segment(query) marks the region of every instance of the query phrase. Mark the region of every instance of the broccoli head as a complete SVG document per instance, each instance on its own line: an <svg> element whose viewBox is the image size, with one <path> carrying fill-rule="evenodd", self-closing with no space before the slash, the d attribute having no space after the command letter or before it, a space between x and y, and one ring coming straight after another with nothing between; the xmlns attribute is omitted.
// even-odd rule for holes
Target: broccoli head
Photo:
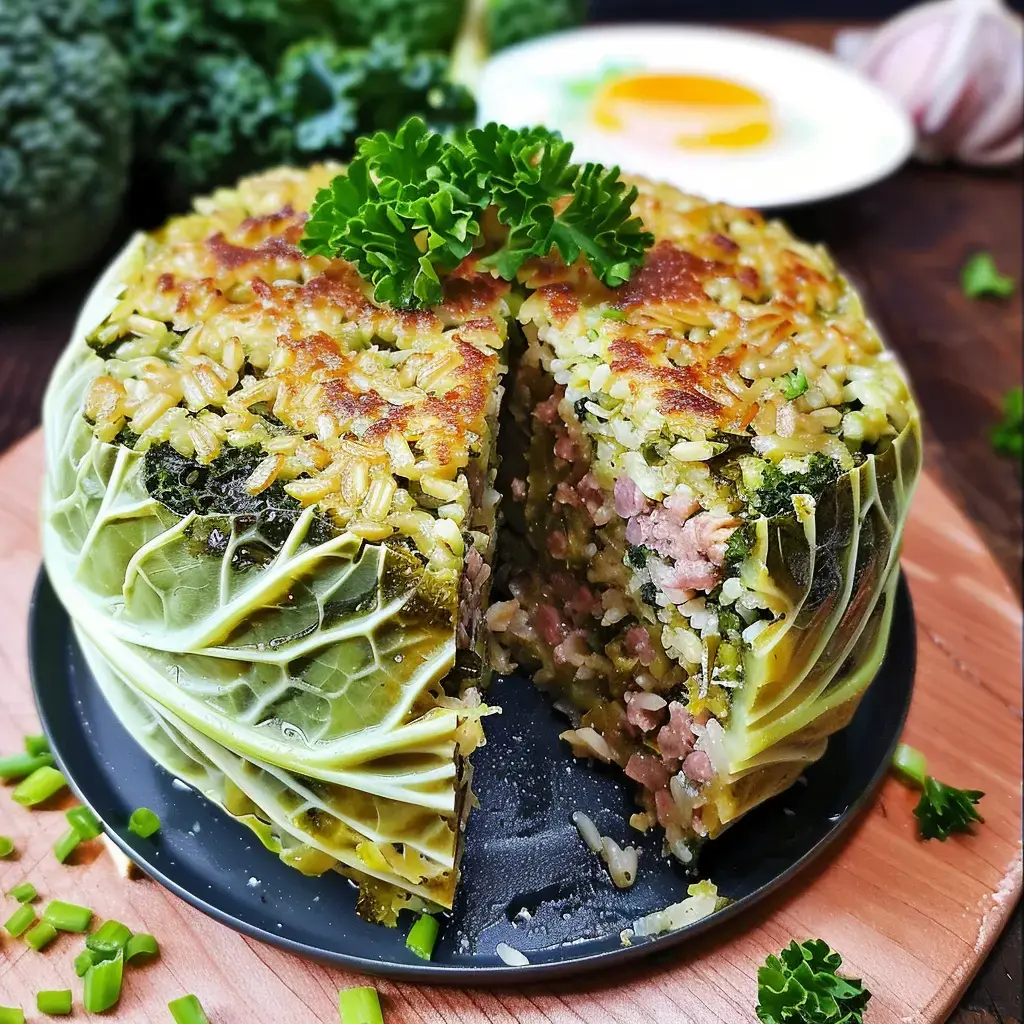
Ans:
<svg viewBox="0 0 1024 1024"><path fill-rule="evenodd" d="M125 67L101 28L99 10L94 0L4 0L0 7L0 298L22 293L44 278L73 268L92 258L107 240L119 213L130 159L131 119Z"/></svg>

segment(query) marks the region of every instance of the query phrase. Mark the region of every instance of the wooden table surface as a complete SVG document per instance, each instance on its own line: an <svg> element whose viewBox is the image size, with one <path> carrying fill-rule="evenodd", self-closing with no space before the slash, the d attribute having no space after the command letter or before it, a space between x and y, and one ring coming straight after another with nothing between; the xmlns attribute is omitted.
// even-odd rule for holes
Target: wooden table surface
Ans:
<svg viewBox="0 0 1024 1024"><path fill-rule="evenodd" d="M827 244L864 293L879 326L911 372L926 420L929 467L984 537L1020 598L1022 551L1021 467L994 454L987 433L998 417L1003 393L1022 378L1020 290L1008 301L970 301L961 294L957 273L965 258L977 249L992 252L1000 269L1021 280L1022 185L1019 166L1008 173L985 173L911 165L886 181L860 193L786 213L791 225L804 237ZM95 274L93 269L66 279L16 304L0 308L0 453L38 424L40 398L51 366L66 341L75 314ZM952 1019L955 1024L1014 1024L1021 1019L1021 913L1019 909ZM772 27L781 34L822 46L829 45L835 26L803 23Z"/></svg>

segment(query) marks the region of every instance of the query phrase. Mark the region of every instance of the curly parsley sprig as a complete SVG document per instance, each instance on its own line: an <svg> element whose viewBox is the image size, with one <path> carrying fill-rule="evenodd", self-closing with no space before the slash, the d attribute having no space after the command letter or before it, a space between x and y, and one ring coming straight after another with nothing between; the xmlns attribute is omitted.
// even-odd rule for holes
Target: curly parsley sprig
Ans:
<svg viewBox="0 0 1024 1024"><path fill-rule="evenodd" d="M771 954L758 971L758 992L757 1017L764 1024L861 1024L871 994L859 980L841 977L837 973L843 959L821 939L810 939L803 943L793 942L777 956Z"/></svg>
<svg viewBox="0 0 1024 1024"><path fill-rule="evenodd" d="M981 791L956 789L928 776L927 762L923 754L906 744L899 744L893 759L893 768L906 783L922 790L922 796L914 810L921 838L926 840L936 838L944 842L952 832L970 832L973 822L984 823L983 819L975 806L985 794Z"/></svg>
<svg viewBox="0 0 1024 1024"><path fill-rule="evenodd" d="M300 247L307 254L348 259L373 286L376 301L403 308L430 306L442 300L442 279L478 246L484 246L483 217L492 207L504 237L481 251L481 264L505 280L513 280L527 260L556 252L569 265L584 255L600 281L613 288L627 281L654 240L631 211L638 191L620 180L618 168L572 164L573 145L544 128L514 129L493 123L468 132L464 140L448 141L431 131L420 118L411 118L394 134L379 132L356 143L357 155L348 168L316 196Z"/></svg>

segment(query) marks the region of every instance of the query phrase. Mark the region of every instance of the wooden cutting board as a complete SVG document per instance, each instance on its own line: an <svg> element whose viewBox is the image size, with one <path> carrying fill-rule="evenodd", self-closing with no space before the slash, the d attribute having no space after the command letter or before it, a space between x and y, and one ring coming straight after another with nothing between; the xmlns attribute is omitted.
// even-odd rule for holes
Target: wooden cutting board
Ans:
<svg viewBox="0 0 1024 1024"><path fill-rule="evenodd" d="M903 566L910 583L918 622L918 674L905 739L927 752L934 775L956 786L984 789L984 823L975 835L924 844L915 838L914 794L891 778L847 838L773 900L657 964L569 983L508 989L460 990L377 981L388 1024L750 1024L754 1019L757 966L793 938L821 937L844 955L844 972L862 977L873 994L867 1024L936 1024L945 1020L1013 909L1021 890L1021 610L979 536L934 480L926 475L919 487L906 533ZM59 810L29 813L0 793L0 834L14 838L19 859L0 861L0 892L30 877L45 897L75 900L161 939L163 956L150 966L130 971L119 1009L105 1019L133 1024L167 1023L167 1002L189 991L199 995L213 1024L338 1024L337 990L369 979L298 959L218 925L149 880L125 882L104 854L66 868L57 864L49 847L66 825ZM42 471L42 444L36 433L0 460L0 752L11 752L38 726L28 683L26 640L28 601L38 568L37 499ZM36 991L80 986L70 966L75 944L64 936L42 955L5 935L0 939L0 1004L33 1008Z"/></svg>

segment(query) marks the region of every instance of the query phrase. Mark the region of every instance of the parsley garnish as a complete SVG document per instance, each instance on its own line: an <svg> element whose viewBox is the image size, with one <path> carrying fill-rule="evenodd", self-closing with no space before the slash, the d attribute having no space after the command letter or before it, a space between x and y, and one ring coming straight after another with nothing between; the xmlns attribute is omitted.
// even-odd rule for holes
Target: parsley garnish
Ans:
<svg viewBox="0 0 1024 1024"><path fill-rule="evenodd" d="M777 956L770 955L758 972L758 992L757 1017L764 1024L860 1024L863 1020L864 1010L872 995L859 980L840 977L836 972L842 964L842 958L820 939L812 939L800 944L794 941Z"/></svg>
<svg viewBox="0 0 1024 1024"><path fill-rule="evenodd" d="M429 130L420 118L411 118L394 134L380 132L357 141L357 155L348 168L316 196L300 247L304 253L348 259L373 286L376 301L402 307L428 306L442 301L442 278L479 246L482 266L511 281L527 260L557 252L568 265L584 255L598 278L610 288L626 282L654 240L631 211L638 190L620 180L618 167L571 163L573 145L544 128L515 130L495 123L468 132L464 141L447 141ZM504 232L496 248L484 238L482 225L485 211L492 208Z"/></svg>
<svg viewBox="0 0 1024 1024"><path fill-rule="evenodd" d="M1004 298L1010 296L1014 292L1015 282L1012 277L1000 273L991 254L987 252L978 252L971 256L962 268L961 275L962 290L967 297L974 298L989 296Z"/></svg>
<svg viewBox="0 0 1024 1024"><path fill-rule="evenodd" d="M1024 456L1024 391L1018 386L1009 389L1004 397L1002 421L993 428L991 435L991 441L994 449L1001 454L1020 459Z"/></svg>
<svg viewBox="0 0 1024 1024"><path fill-rule="evenodd" d="M985 794L981 791L957 789L946 785L929 776L925 781L923 793L914 813L918 820L920 835L924 840L936 838L944 842L952 832L970 832L972 822L984 823L975 806Z"/></svg>
<svg viewBox="0 0 1024 1024"><path fill-rule="evenodd" d="M893 759L893 768L905 782L922 790L922 796L913 813L917 819L921 838L926 840L936 838L944 842L952 832L971 832L972 822L984 823L975 806L985 794L981 791L956 789L938 781L927 774L927 762L923 754L905 744L899 744Z"/></svg>
<svg viewBox="0 0 1024 1024"><path fill-rule="evenodd" d="M780 388L784 397L788 400L796 399L806 392L808 388L808 381L804 372L801 368L797 368L773 380Z"/></svg>

